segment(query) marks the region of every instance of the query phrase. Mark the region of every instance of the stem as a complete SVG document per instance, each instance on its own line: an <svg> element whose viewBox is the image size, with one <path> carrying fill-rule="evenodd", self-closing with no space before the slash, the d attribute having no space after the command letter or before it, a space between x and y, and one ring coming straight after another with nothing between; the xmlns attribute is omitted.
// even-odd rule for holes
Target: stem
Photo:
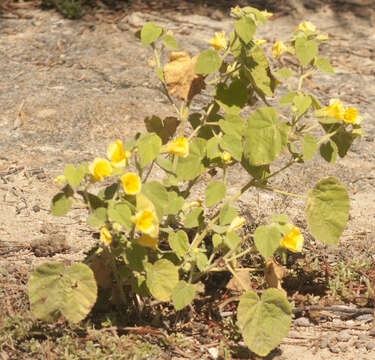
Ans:
<svg viewBox="0 0 375 360"><path fill-rule="evenodd" d="M144 179L142 182L145 183L147 180L153 168L155 161L156 160L153 160Z"/></svg>
<svg viewBox="0 0 375 360"><path fill-rule="evenodd" d="M303 71L302 69L301 74L298 85L298 91L300 91L302 87L303 80L307 77L313 74L313 73L317 70L313 69L309 71L304 74L303 75Z"/></svg>
<svg viewBox="0 0 375 360"><path fill-rule="evenodd" d="M307 197L304 195L302 195L291 193L276 189L273 189L269 187L260 185L257 185L258 188L265 190L270 191L284 195L289 196L295 197L297 198L301 198L305 199Z"/></svg>
<svg viewBox="0 0 375 360"><path fill-rule="evenodd" d="M327 134L320 139L317 143L317 145L318 145L324 142L329 139L337 133L337 130L334 131L334 132Z"/></svg>
<svg viewBox="0 0 375 360"><path fill-rule="evenodd" d="M227 260L225 260L225 264L227 268L232 274L240 284L244 290L244 291L249 290L248 287L247 287L236 273Z"/></svg>

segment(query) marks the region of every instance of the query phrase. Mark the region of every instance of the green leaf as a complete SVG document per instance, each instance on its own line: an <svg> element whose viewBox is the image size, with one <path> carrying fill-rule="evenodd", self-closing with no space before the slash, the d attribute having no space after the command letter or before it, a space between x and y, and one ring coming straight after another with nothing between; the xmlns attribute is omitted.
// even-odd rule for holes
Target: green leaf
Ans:
<svg viewBox="0 0 375 360"><path fill-rule="evenodd" d="M256 25L253 20L249 17L243 17L235 21L235 23L234 27L237 34L245 44L247 44L251 41L254 34L256 30Z"/></svg>
<svg viewBox="0 0 375 360"><path fill-rule="evenodd" d="M62 216L66 214L69 210L73 204L72 199L63 192L60 192L54 196L51 203L51 211L53 215L58 216Z"/></svg>
<svg viewBox="0 0 375 360"><path fill-rule="evenodd" d="M249 349L260 356L266 356L270 351L278 346L283 338L288 334L290 328L292 315L291 308L286 298L281 291L272 288L264 291L261 298L253 291L248 291L241 296L237 312L237 319L245 342Z"/></svg>
<svg viewBox="0 0 375 360"><path fill-rule="evenodd" d="M179 179L184 180L191 180L198 176L204 171L204 167L202 163L202 159L204 158L206 152L205 150L206 144L206 140L199 138L195 138L190 144L190 148L189 155L185 158L179 158L176 170L176 173Z"/></svg>
<svg viewBox="0 0 375 360"><path fill-rule="evenodd" d="M162 39L163 44L170 50L178 50L178 46L177 42L173 36L169 34L167 34L163 36Z"/></svg>
<svg viewBox="0 0 375 360"><path fill-rule="evenodd" d="M275 160L277 156L281 154L287 142L288 134L291 127L284 122L278 124L278 113L273 107L264 107L262 108L258 108L253 114L248 117L248 126L245 133L244 152L245 158L254 166L269 164Z"/></svg>
<svg viewBox="0 0 375 360"><path fill-rule="evenodd" d="M317 142L314 136L310 134L306 134L303 138L302 153L303 151L303 159L305 162L311 160L313 157L316 151L317 147Z"/></svg>
<svg viewBox="0 0 375 360"><path fill-rule="evenodd" d="M161 27L158 26L151 22L149 22L144 24L141 30L140 36L141 38L141 42L143 46L146 46L152 43L158 39L161 35L163 31Z"/></svg>
<svg viewBox="0 0 375 360"><path fill-rule="evenodd" d="M227 201L221 209L219 215L219 222L221 226L230 224L233 219L238 215L237 209L233 206L232 207L232 202L228 201Z"/></svg>
<svg viewBox="0 0 375 360"><path fill-rule="evenodd" d="M167 172L172 174L173 172L173 162L168 158L163 157L165 156L159 155L156 159L156 164L161 168Z"/></svg>
<svg viewBox="0 0 375 360"><path fill-rule="evenodd" d="M168 194L168 205L165 210L165 214L170 215L174 215L178 213L178 211L180 211L184 204L184 198L180 196L175 192L173 191L169 191Z"/></svg>
<svg viewBox="0 0 375 360"><path fill-rule="evenodd" d="M203 209L201 208L195 208L189 212L186 216L184 222L184 226L187 228L192 228L200 226L203 222L204 221L203 214Z"/></svg>
<svg viewBox="0 0 375 360"><path fill-rule="evenodd" d="M195 71L197 74L208 75L212 74L219 70L221 66L222 62L216 51L209 49L210 50L203 51L199 56L196 63L195 67Z"/></svg>
<svg viewBox="0 0 375 360"><path fill-rule="evenodd" d="M114 196L118 190L119 186L119 184L118 183L114 183L110 185L99 191L98 196L101 200L108 200L106 201L113 199ZM113 176L113 173L112 174Z"/></svg>
<svg viewBox="0 0 375 360"><path fill-rule="evenodd" d="M328 177L319 181L307 195L307 202L305 210L305 214L310 232L317 240L329 245L336 245L347 223L349 216L349 198L345 187L336 179L332 177Z"/></svg>
<svg viewBox="0 0 375 360"><path fill-rule="evenodd" d="M87 265L80 263L74 264L69 268L65 268L63 264L58 262L49 262L37 267L32 273L28 282L28 293L31 311L34 316L45 321L56 321L61 313L70 323L77 323L85 318L95 304L97 296L97 287L94 275L92 271Z"/></svg>
<svg viewBox="0 0 375 360"><path fill-rule="evenodd" d="M188 250L189 248L189 240L187 234L182 230L180 230L176 232L171 232L168 237L168 241L171 248L180 258L184 256Z"/></svg>
<svg viewBox="0 0 375 360"><path fill-rule="evenodd" d="M224 150L228 151L235 160L240 161L242 157L243 147L241 139L236 136L232 135L224 135L221 140L220 143L220 147Z"/></svg>
<svg viewBox="0 0 375 360"><path fill-rule="evenodd" d="M171 297L173 290L177 284L179 280L178 272L178 268L170 261L165 259L157 260L153 265L146 267L146 283L149 290L153 297L161 301L169 301Z"/></svg>
<svg viewBox="0 0 375 360"><path fill-rule="evenodd" d="M327 59L321 57L317 57L315 65L319 68L318 69L330 75L334 75L335 73L330 63Z"/></svg>
<svg viewBox="0 0 375 360"><path fill-rule="evenodd" d="M337 158L338 150L337 146L333 141L329 140L329 141L320 145L320 153L323 158L329 163L332 165L333 164L334 164Z"/></svg>
<svg viewBox="0 0 375 360"><path fill-rule="evenodd" d="M224 238L224 244L230 249L235 249L240 242L241 240L240 236L234 231L230 231L232 232L228 232Z"/></svg>
<svg viewBox="0 0 375 360"><path fill-rule="evenodd" d="M159 136L153 133L149 134L147 134L143 136L138 140L138 145L137 143L140 160L140 166L143 168L149 163L155 159L159 153L161 149L162 141Z"/></svg>
<svg viewBox="0 0 375 360"><path fill-rule="evenodd" d="M217 102L222 108L226 114L232 114L237 115L245 105L247 101L248 95L246 87L242 82L238 80L233 80L229 87L223 83L218 84L214 91L214 95Z"/></svg>
<svg viewBox="0 0 375 360"><path fill-rule="evenodd" d="M308 95L301 94L297 94L294 98L293 101L298 111L298 114L301 115L305 113L308 109L312 103L311 97Z"/></svg>
<svg viewBox="0 0 375 360"><path fill-rule="evenodd" d="M88 172L88 166L85 162L77 167L77 169L71 164L66 165L64 169L64 174L69 183L72 187L77 187L81 182L84 177Z"/></svg>
<svg viewBox="0 0 375 360"><path fill-rule="evenodd" d="M283 106L287 105L291 105L292 104L295 97L296 95L297 97L297 92L290 92L285 95L279 100L278 104Z"/></svg>
<svg viewBox="0 0 375 360"><path fill-rule="evenodd" d="M199 252L196 256L196 264L199 270L202 272L204 271L206 266L208 262L208 259L205 253Z"/></svg>
<svg viewBox="0 0 375 360"><path fill-rule="evenodd" d="M243 132L245 128L245 124L242 118L238 115L230 114L226 114L225 119L220 119L219 121L219 125L222 131L227 135L231 135L239 138L240 139L242 138Z"/></svg>
<svg viewBox="0 0 375 360"><path fill-rule="evenodd" d="M158 219L161 220L163 216L168 205L168 193L165 187L160 183L156 181L152 181L142 185L142 192L153 204L155 208Z"/></svg>
<svg viewBox="0 0 375 360"><path fill-rule="evenodd" d="M270 174L270 169L269 165L266 165L254 166L250 164L248 159L247 159L243 156L241 160L241 164L246 171L253 177L256 179L260 180L264 180L263 182L265 185Z"/></svg>
<svg viewBox="0 0 375 360"><path fill-rule="evenodd" d="M131 242L126 242L125 246L124 247L124 251L122 252L122 256L125 263L131 270L138 272L143 272L144 270L144 263L148 260L146 248L142 246L137 243Z"/></svg>
<svg viewBox="0 0 375 360"><path fill-rule="evenodd" d="M273 255L280 245L280 242L282 237L279 230L276 225L270 224L272 225L261 226L257 227L254 233L254 242L257 249L262 256L267 259Z"/></svg>
<svg viewBox="0 0 375 360"><path fill-rule="evenodd" d="M99 227L104 226L107 220L107 209L102 207L99 208L95 209L89 216L87 220L87 224L90 226L95 227Z"/></svg>
<svg viewBox="0 0 375 360"><path fill-rule="evenodd" d="M186 281L182 280L178 282L178 283L172 292L172 300L174 307L176 311L182 310L185 306L189 305L193 300L195 296L195 286L192 284L188 284Z"/></svg>
<svg viewBox="0 0 375 360"><path fill-rule="evenodd" d="M206 149L207 153L207 157L211 160L215 158L217 158L221 156L221 153L219 149L219 144L220 140L216 137L213 137L207 141L207 147Z"/></svg>
<svg viewBox="0 0 375 360"><path fill-rule="evenodd" d="M205 192L205 205L208 207L215 205L219 202L225 197L226 193L226 187L224 183L223 182L219 182L215 180L212 180L207 186Z"/></svg>
<svg viewBox="0 0 375 360"><path fill-rule="evenodd" d="M296 54L300 61L303 67L309 64L314 58L317 55L318 51L318 47L315 41L313 40L307 40L307 39L303 37L302 38L298 38L295 42Z"/></svg>
<svg viewBox="0 0 375 360"><path fill-rule="evenodd" d="M212 244L215 249L219 248L223 243L223 238L219 234L215 233L212 238Z"/></svg>
<svg viewBox="0 0 375 360"><path fill-rule="evenodd" d="M287 79L291 77L292 75L292 73L290 69L286 68L282 68L278 70L273 72L273 75L277 78L283 79Z"/></svg>
<svg viewBox="0 0 375 360"><path fill-rule="evenodd" d="M122 225L126 230L130 230L132 228L133 224L131 218L131 211L128 206L124 203L115 203L111 206L109 206L108 211L108 216L111 220L116 222Z"/></svg>

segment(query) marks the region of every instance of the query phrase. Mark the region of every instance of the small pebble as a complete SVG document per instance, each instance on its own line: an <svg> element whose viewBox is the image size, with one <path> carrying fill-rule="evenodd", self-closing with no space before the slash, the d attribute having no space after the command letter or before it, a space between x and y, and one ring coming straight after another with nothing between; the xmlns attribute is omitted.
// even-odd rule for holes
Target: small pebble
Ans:
<svg viewBox="0 0 375 360"><path fill-rule="evenodd" d="M323 349L327 347L328 345L328 339L329 338L325 337L321 339L319 345L320 349Z"/></svg>
<svg viewBox="0 0 375 360"><path fill-rule="evenodd" d="M336 354L340 352L340 348L335 344L328 343L329 350L333 353L337 353Z"/></svg>
<svg viewBox="0 0 375 360"><path fill-rule="evenodd" d="M369 339L367 335L363 333L360 333L358 336L358 340L363 341L365 341Z"/></svg>
<svg viewBox="0 0 375 360"><path fill-rule="evenodd" d="M373 319L373 315L371 314L363 314L365 315L361 315L357 317L356 316L356 320L361 321L371 321Z"/></svg>
<svg viewBox="0 0 375 360"><path fill-rule="evenodd" d="M365 345L367 350L369 350L369 351L374 349L375 347L375 342L371 341L370 341L365 344L367 345Z"/></svg>
<svg viewBox="0 0 375 360"><path fill-rule="evenodd" d="M341 352L346 352L348 349L348 345L344 343L340 343L339 345L338 343L338 346Z"/></svg>
<svg viewBox="0 0 375 360"><path fill-rule="evenodd" d="M336 318L332 320L332 324L335 325L341 325L342 324L342 320L341 320L337 318Z"/></svg>
<svg viewBox="0 0 375 360"><path fill-rule="evenodd" d="M355 348L357 349L361 349L365 346L362 345L364 344L359 341L356 341L354 344Z"/></svg>
<svg viewBox="0 0 375 360"><path fill-rule="evenodd" d="M309 319L304 317L301 317L294 320L294 324L297 326L303 327L307 327L311 325Z"/></svg>
<svg viewBox="0 0 375 360"><path fill-rule="evenodd" d="M351 335L346 331L343 331L338 334L337 333L336 339L339 341L343 342L347 342L351 339Z"/></svg>
<svg viewBox="0 0 375 360"><path fill-rule="evenodd" d="M213 348L208 348L208 351L213 359L217 359L219 355L219 351L218 348L212 347Z"/></svg>
<svg viewBox="0 0 375 360"><path fill-rule="evenodd" d="M373 328L369 330L369 335L375 337L375 327L373 327Z"/></svg>

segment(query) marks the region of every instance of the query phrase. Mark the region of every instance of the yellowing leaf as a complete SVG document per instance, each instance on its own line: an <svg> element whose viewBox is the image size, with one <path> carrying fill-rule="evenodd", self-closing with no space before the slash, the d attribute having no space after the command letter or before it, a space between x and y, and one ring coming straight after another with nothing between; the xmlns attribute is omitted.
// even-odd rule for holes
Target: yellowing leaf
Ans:
<svg viewBox="0 0 375 360"><path fill-rule="evenodd" d="M169 56L169 63L164 68L164 76L169 94L182 100L190 101L195 95L200 93L205 86L204 77L201 75L196 74L194 70L198 55L191 58L187 52L171 52Z"/></svg>

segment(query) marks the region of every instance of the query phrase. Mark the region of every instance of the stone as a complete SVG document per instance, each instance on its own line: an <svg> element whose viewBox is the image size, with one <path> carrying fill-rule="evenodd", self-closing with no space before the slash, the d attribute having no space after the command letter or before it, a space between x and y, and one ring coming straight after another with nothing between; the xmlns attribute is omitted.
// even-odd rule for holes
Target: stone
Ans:
<svg viewBox="0 0 375 360"><path fill-rule="evenodd" d="M301 327L307 327L311 325L309 319L304 317L301 317L294 320L294 325Z"/></svg>
<svg viewBox="0 0 375 360"><path fill-rule="evenodd" d="M368 351L373 350L375 347L375 342L371 341L367 342L365 346Z"/></svg>
<svg viewBox="0 0 375 360"><path fill-rule="evenodd" d="M346 331L341 331L343 332L338 333L336 336L337 341L343 342L347 342L351 339L351 335Z"/></svg>
<svg viewBox="0 0 375 360"><path fill-rule="evenodd" d="M328 343L328 347L331 352L334 353L340 353L340 349L337 345L332 343Z"/></svg>
<svg viewBox="0 0 375 360"><path fill-rule="evenodd" d="M328 344L328 339L327 337L323 337L322 339L321 337L319 344L319 348L322 349L327 348Z"/></svg>

